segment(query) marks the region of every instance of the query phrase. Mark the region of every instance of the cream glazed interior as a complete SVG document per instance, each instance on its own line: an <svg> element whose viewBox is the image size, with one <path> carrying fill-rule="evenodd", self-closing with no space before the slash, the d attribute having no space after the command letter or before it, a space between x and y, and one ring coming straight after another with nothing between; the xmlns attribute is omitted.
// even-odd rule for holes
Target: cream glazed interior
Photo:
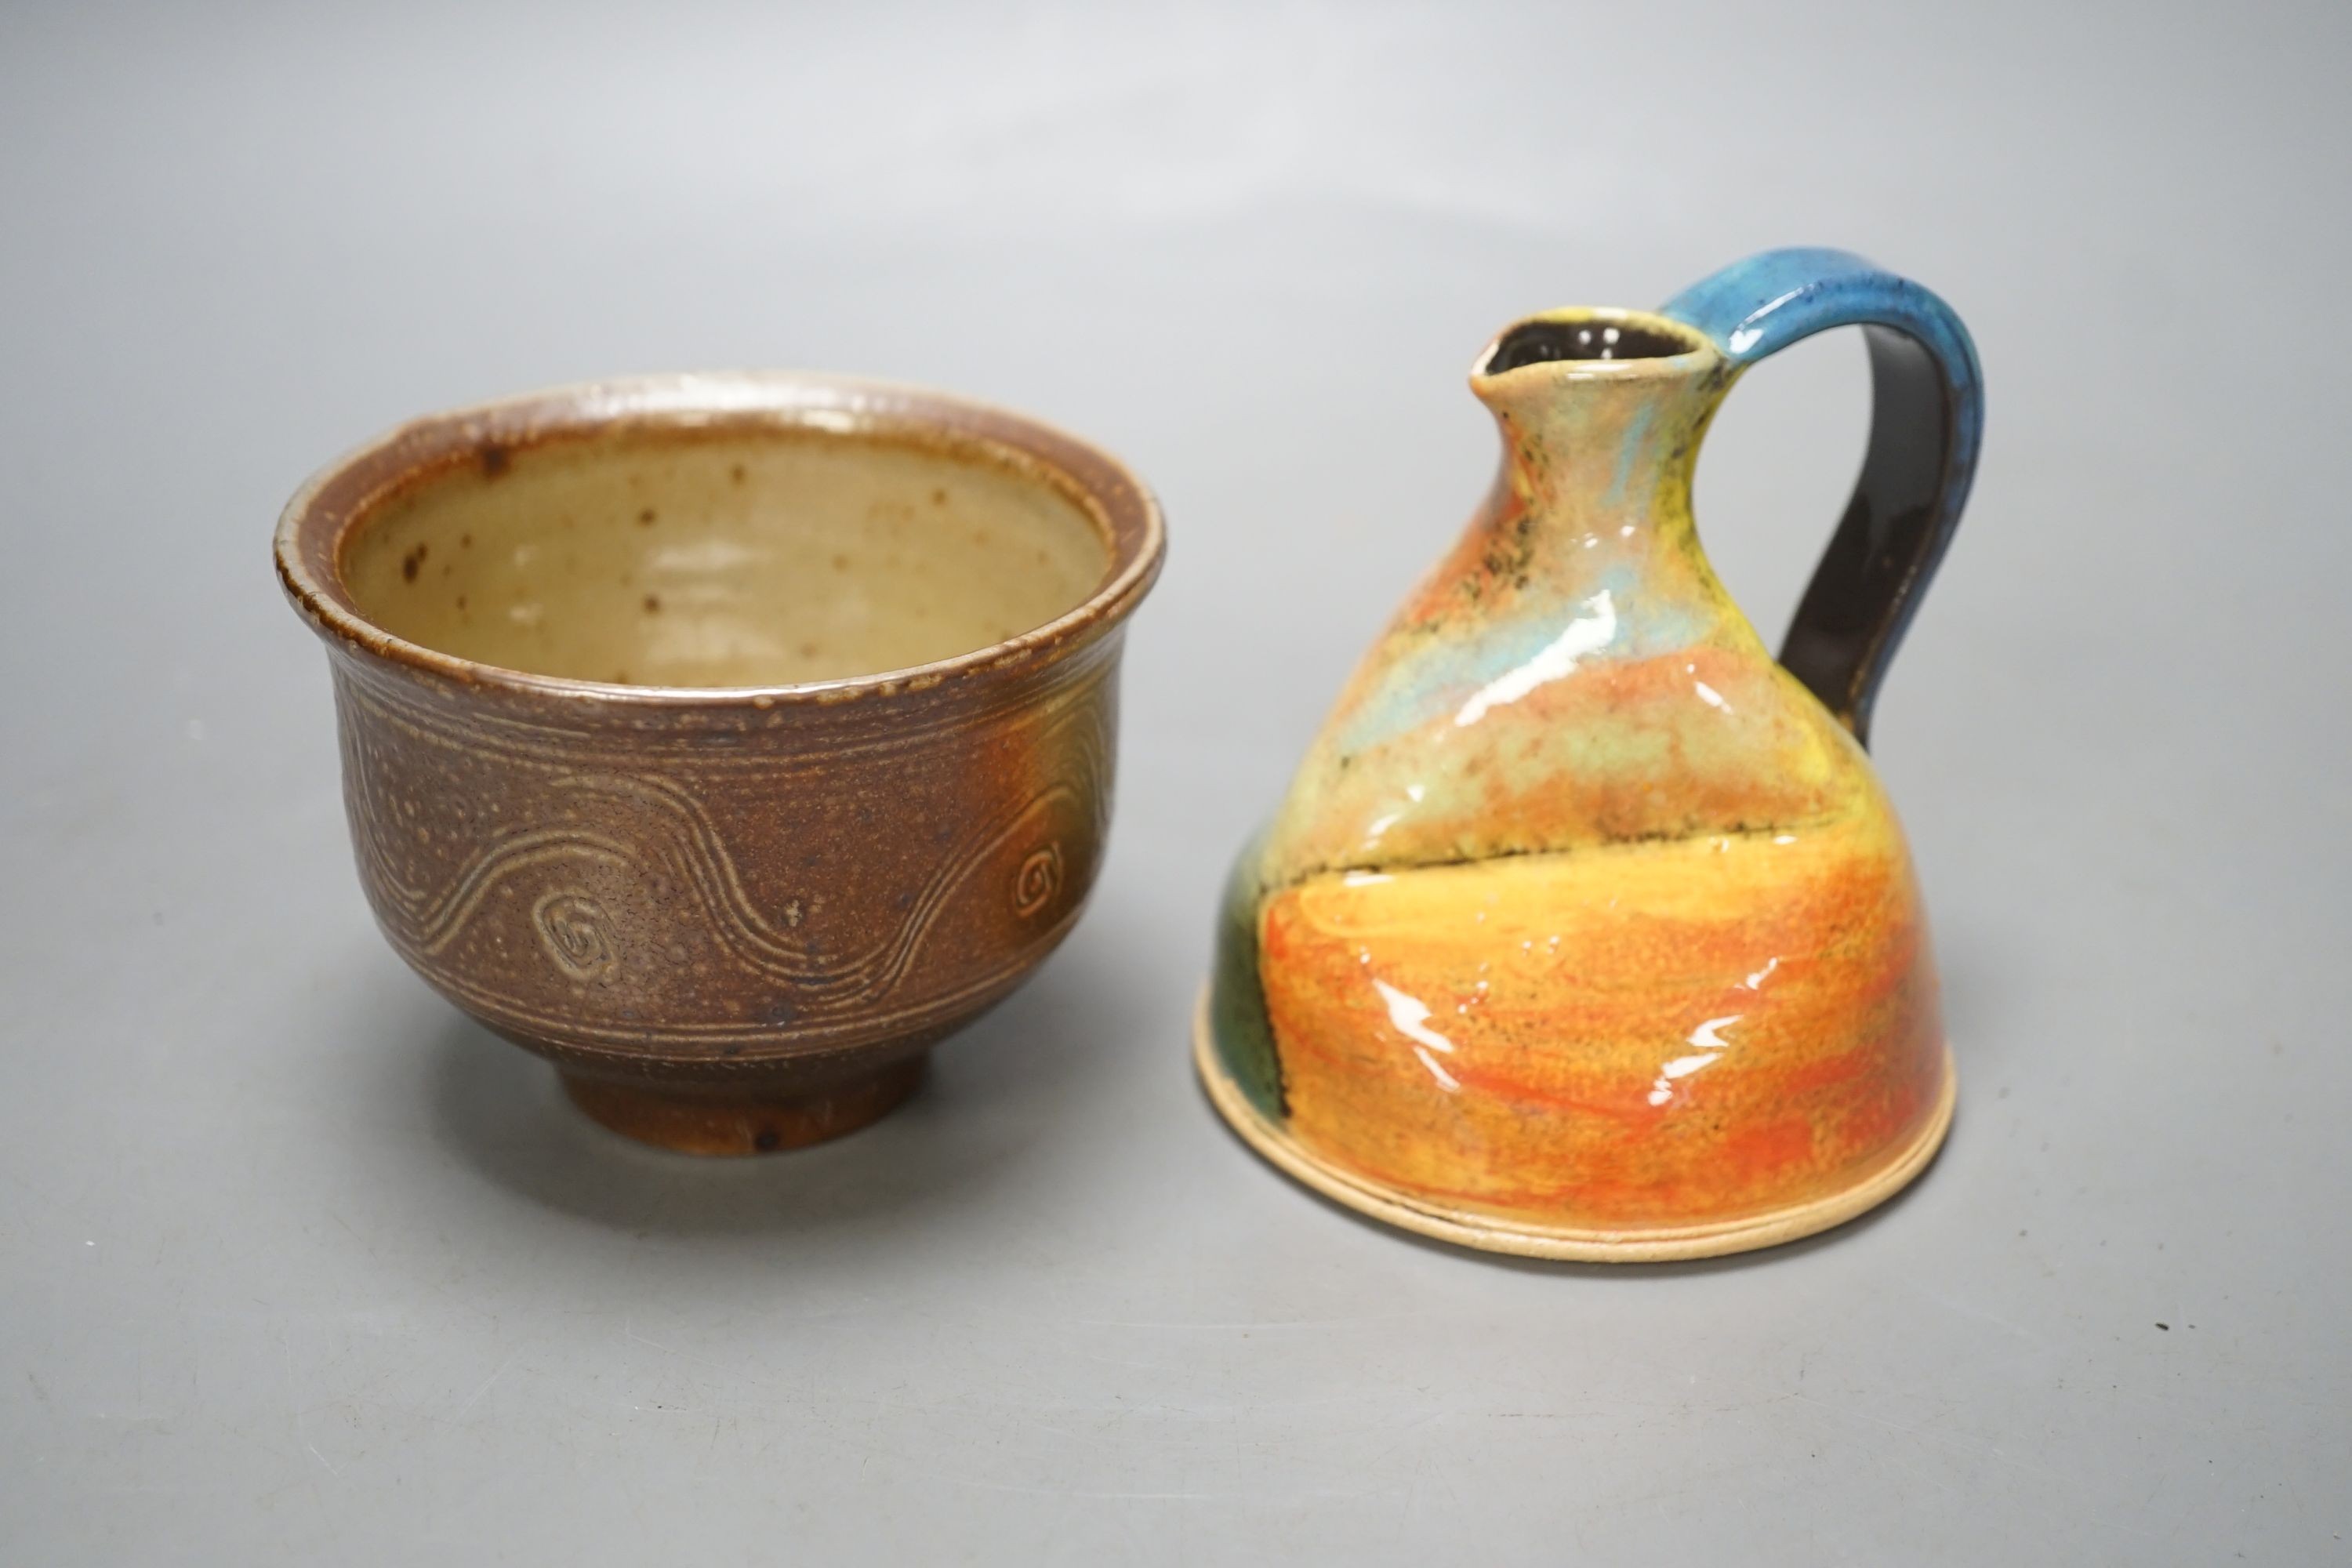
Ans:
<svg viewBox="0 0 2352 1568"><path fill-rule="evenodd" d="M434 475L371 509L344 536L338 560L346 592L364 616L399 638L480 663L534 674L617 684L698 688L782 686L886 673L976 651L1045 625L1080 605L1102 584L1113 560L1105 525L1050 479L982 448L940 447L893 437L770 426L718 431L649 428L486 452L482 460Z"/></svg>

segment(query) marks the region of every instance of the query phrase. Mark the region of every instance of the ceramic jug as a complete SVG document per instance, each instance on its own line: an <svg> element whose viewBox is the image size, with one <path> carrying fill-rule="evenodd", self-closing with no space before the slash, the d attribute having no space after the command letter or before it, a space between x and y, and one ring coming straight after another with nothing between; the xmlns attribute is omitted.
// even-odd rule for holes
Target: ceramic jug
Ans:
<svg viewBox="0 0 2352 1568"><path fill-rule="evenodd" d="M1500 426L1501 472L1464 534L1406 602L1347 684L1271 823L1234 869L1196 1036L1196 1063L1218 1109L1262 1154L1325 1194L1397 1225L1475 1247L1536 1256L1634 1261L1741 1251L1829 1227L1890 1196L1929 1162L1951 1119L1955 1088L1920 897L1900 827L1864 750L1874 695L1960 513L1980 440L1981 376L1966 329L1936 295L1843 252L1793 248L1751 257L1678 295L1659 311L1557 309L1511 325L1477 359L1470 384ZM1747 366L1817 331L1862 325L1874 387L1873 428L1857 488L1775 661L1715 575L1694 529L1691 477L1708 421Z"/></svg>

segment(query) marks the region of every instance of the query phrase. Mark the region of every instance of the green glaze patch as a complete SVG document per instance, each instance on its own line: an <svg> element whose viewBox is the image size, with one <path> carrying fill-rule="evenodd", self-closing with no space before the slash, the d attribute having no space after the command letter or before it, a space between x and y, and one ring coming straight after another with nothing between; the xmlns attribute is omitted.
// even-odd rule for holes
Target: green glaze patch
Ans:
<svg viewBox="0 0 2352 1568"><path fill-rule="evenodd" d="M1259 972L1259 917L1262 890L1258 875L1260 843L1254 838L1238 857L1226 886L1219 918L1210 1008L1210 1024L1217 1053L1228 1076L1262 1116L1279 1121L1286 1115L1280 1065Z"/></svg>

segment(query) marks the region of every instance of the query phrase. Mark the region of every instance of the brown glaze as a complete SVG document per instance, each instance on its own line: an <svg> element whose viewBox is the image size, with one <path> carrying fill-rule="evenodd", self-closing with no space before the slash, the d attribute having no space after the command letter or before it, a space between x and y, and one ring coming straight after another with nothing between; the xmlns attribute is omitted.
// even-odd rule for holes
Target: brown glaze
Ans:
<svg viewBox="0 0 2352 1568"><path fill-rule="evenodd" d="M554 1061L583 1110L628 1135L696 1152L755 1152L821 1141L879 1117L914 1088L928 1047L1015 988L1071 928L1096 876L1108 822L1121 628L1155 578L1165 543L1156 505L1125 468L1079 441L1017 416L925 391L799 376L739 374L617 382L557 391L413 422L324 471L293 498L278 530L277 564L289 595L328 645L341 731L346 800L365 893L393 947L435 987L495 1032ZM845 659L892 660L905 667L849 674Z"/></svg>
<svg viewBox="0 0 2352 1568"><path fill-rule="evenodd" d="M825 1091L796 1096L753 1097L732 1089L672 1091L569 1074L563 1083L572 1101L594 1120L625 1135L677 1151L698 1154L737 1155L779 1152L821 1142L866 1126L902 1102L920 1084L928 1057L917 1055Z"/></svg>

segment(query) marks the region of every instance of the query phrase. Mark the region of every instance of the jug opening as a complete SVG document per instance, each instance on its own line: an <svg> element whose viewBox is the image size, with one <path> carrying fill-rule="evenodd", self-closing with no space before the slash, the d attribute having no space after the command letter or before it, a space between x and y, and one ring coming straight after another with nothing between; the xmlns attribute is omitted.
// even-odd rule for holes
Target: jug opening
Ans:
<svg viewBox="0 0 2352 1568"><path fill-rule="evenodd" d="M1560 361L1627 360L1665 358L1688 353L1701 346L1696 338L1625 321L1589 317L1569 320L1538 320L1525 322L1503 334L1481 371L1491 376L1534 364Z"/></svg>

